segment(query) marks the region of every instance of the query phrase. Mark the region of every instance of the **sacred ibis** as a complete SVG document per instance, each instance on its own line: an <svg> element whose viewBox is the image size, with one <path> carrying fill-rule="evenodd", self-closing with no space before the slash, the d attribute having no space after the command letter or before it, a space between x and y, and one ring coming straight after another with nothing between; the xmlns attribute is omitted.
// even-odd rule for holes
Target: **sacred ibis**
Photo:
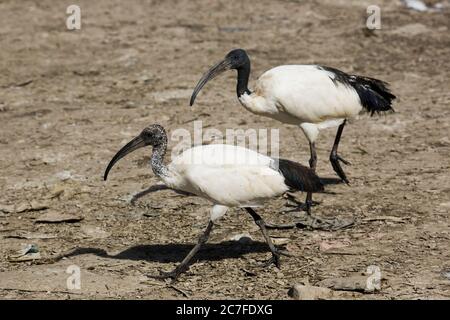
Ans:
<svg viewBox="0 0 450 320"><path fill-rule="evenodd" d="M191 107L199 92L207 82L227 70L237 69L237 96L243 107L255 114L269 117L284 123L296 125L301 128L309 142L310 150L310 169L316 170L317 157L315 147L315 142L321 129L338 126L336 137L329 158L335 172L344 182L350 183L339 162L350 164L337 153L340 139L347 119L354 117L363 112L368 112L372 115L381 112L393 111L391 104L396 97L391 93L386 82L377 79L361 76L348 74L333 68L317 65L284 65L273 68L262 74L256 82L255 90L251 91L248 87L250 71L250 60L245 50L241 49L236 49L229 52L223 60L212 67L202 76L194 90L190 100ZM312 201L311 193L307 193L306 208L309 214Z"/></svg>
<svg viewBox="0 0 450 320"><path fill-rule="evenodd" d="M175 279L183 272L187 270L190 262L193 257L208 238L214 223L225 214L230 207L237 207L244 208L252 217L260 229L268 245L272 255L268 262L279 266L280 255L285 254L274 246L267 232L265 222L255 209L270 199L281 195L289 190L295 190L311 192L318 192L323 190L323 186L319 178L311 169L289 160L272 158L242 147L230 145L218 144L197 146L186 150L172 160L166 167L163 163L167 148L167 136L163 127L157 124L153 124L144 129L139 135L117 152L108 165L104 174L105 181L109 172L116 162L134 150L147 146L153 146L150 164L154 174L160 178L164 184L170 188L199 196L209 200L213 203L207 228L199 238L198 242L180 264L172 272L163 272L156 278L170 278Z"/></svg>

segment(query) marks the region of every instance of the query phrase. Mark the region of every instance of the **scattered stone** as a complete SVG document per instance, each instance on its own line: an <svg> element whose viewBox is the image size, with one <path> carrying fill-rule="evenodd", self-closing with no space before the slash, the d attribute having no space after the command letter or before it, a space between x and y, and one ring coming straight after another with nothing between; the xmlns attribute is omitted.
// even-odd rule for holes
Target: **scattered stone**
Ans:
<svg viewBox="0 0 450 320"><path fill-rule="evenodd" d="M25 239L50 239L57 238L57 236L53 234L47 234L34 232L18 231L15 233L4 236L4 238L8 238Z"/></svg>
<svg viewBox="0 0 450 320"><path fill-rule="evenodd" d="M158 102L166 102L171 100L180 99L185 99L190 97L192 93L192 89L174 89L172 90L167 90L163 91L155 92L152 94L152 98L154 99Z"/></svg>
<svg viewBox="0 0 450 320"><path fill-rule="evenodd" d="M433 143L434 146L439 147L445 147L450 146L450 141L448 137L444 137L437 141L438 142Z"/></svg>
<svg viewBox="0 0 450 320"><path fill-rule="evenodd" d="M335 249L340 249L345 248L350 246L350 241L322 241L319 246L319 250L323 252L329 251Z"/></svg>
<svg viewBox="0 0 450 320"><path fill-rule="evenodd" d="M41 202L33 200L32 200L30 204L30 207L25 211L38 211L45 210L49 208L49 204L46 202Z"/></svg>
<svg viewBox="0 0 450 320"><path fill-rule="evenodd" d="M322 287L308 285L296 284L291 288L289 289L288 294L291 298L298 300L318 300L331 299L333 296L333 292L331 289Z"/></svg>
<svg viewBox="0 0 450 320"><path fill-rule="evenodd" d="M126 101L124 106L121 108L128 109L132 109L137 108L137 106L135 102L131 101Z"/></svg>
<svg viewBox="0 0 450 320"><path fill-rule="evenodd" d="M420 0L403 0L404 5L408 8L416 11L423 12L427 11L428 9L427 5L423 2Z"/></svg>
<svg viewBox="0 0 450 320"><path fill-rule="evenodd" d="M253 272L255 271L251 271L243 268L240 270L244 271L245 275L246 276L250 277L257 276L257 273Z"/></svg>
<svg viewBox="0 0 450 320"><path fill-rule="evenodd" d="M30 202L23 202L13 205L0 205L0 211L4 212L5 213L20 213L30 211L37 211L44 210L49 208L49 206L47 202L41 202L33 200Z"/></svg>
<svg viewBox="0 0 450 320"><path fill-rule="evenodd" d="M15 206L14 205L10 205L0 204L0 211L4 213L12 213L14 212Z"/></svg>
<svg viewBox="0 0 450 320"><path fill-rule="evenodd" d="M334 291L328 288L324 287L316 286L312 286L308 284L296 284L288 291L288 295L292 298L298 300L331 300L354 299L362 296L362 293L357 292L343 291Z"/></svg>
<svg viewBox="0 0 450 320"><path fill-rule="evenodd" d="M61 180L61 181L65 181L72 178L72 175L70 171L65 170L65 171L58 172L55 176Z"/></svg>
<svg viewBox="0 0 450 320"><path fill-rule="evenodd" d="M97 226L87 225L85 225L80 228L83 233L87 236L91 238L97 239L101 239L106 238L110 236L110 233L103 230Z"/></svg>
<svg viewBox="0 0 450 320"><path fill-rule="evenodd" d="M65 189L65 187L61 185L56 185L52 190L49 195L48 197L49 199L58 198L64 193Z"/></svg>
<svg viewBox="0 0 450 320"><path fill-rule="evenodd" d="M252 242L253 242L253 240L249 233L243 233L241 234L237 234L231 237L230 240L233 241L239 242L241 244L248 244Z"/></svg>
<svg viewBox="0 0 450 320"><path fill-rule="evenodd" d="M55 211L51 211L44 214L39 217L36 221L38 223L61 223L65 222L69 223L82 221L83 217L77 215L71 214L62 214Z"/></svg>
<svg viewBox="0 0 450 320"><path fill-rule="evenodd" d="M427 33L430 31L425 25L418 23L411 23L413 24L408 24L398 28L393 31L392 32L392 33L408 37L413 37L422 34Z"/></svg>
<svg viewBox="0 0 450 320"><path fill-rule="evenodd" d="M421 1L423 0L402 0L402 1L406 7L412 10L420 12L439 12L443 10L444 8L448 6L448 2L444 1L432 0Z"/></svg>
<svg viewBox="0 0 450 320"><path fill-rule="evenodd" d="M142 216L149 217L159 217L161 214L157 212L146 212L142 214L144 215Z"/></svg>
<svg viewBox="0 0 450 320"><path fill-rule="evenodd" d="M9 262L22 262L34 260L37 260L41 258L37 245L33 244L28 244L20 250L15 254L8 257Z"/></svg>
<svg viewBox="0 0 450 320"><path fill-rule="evenodd" d="M128 48L130 49L126 49L122 50L122 54L116 61L126 67L130 67L136 64L139 60L139 51L133 48Z"/></svg>
<svg viewBox="0 0 450 320"><path fill-rule="evenodd" d="M378 279L372 275L355 275L347 277L342 277L327 279L320 281L317 285L329 288L335 290L354 291L368 293L372 293L381 289L381 279Z"/></svg>
<svg viewBox="0 0 450 320"><path fill-rule="evenodd" d="M288 244L290 241L290 239L289 238L277 237L271 237L273 244L277 246L280 246Z"/></svg>
<svg viewBox="0 0 450 320"><path fill-rule="evenodd" d="M391 216L386 216L380 215L382 216L379 216L364 218L363 221L387 221L401 223L405 223L405 218L401 217Z"/></svg>
<svg viewBox="0 0 450 320"><path fill-rule="evenodd" d="M440 207L441 206L445 208L450 208L450 202L443 202L445 203L440 203Z"/></svg>

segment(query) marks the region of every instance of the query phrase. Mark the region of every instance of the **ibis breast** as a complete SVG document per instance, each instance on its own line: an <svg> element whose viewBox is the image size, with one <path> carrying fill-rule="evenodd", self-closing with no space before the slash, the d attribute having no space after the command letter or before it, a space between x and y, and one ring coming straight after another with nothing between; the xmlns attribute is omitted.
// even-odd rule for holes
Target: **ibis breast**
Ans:
<svg viewBox="0 0 450 320"><path fill-rule="evenodd" d="M254 99L261 112L280 121L294 124L298 124L306 122L313 123L319 123L333 119L350 118L356 116L361 112L362 108L358 94L353 88L332 80L334 80L335 75L331 72L321 69L315 65L286 65L273 68L262 74L258 80L254 94Z"/></svg>
<svg viewBox="0 0 450 320"><path fill-rule="evenodd" d="M172 183L172 187L191 193L210 200L214 203L230 207L258 206L268 199L282 194L289 189L284 182L284 178L279 171L272 168L274 160L249 149L237 146L218 144L194 147L185 151L171 162L168 167L170 172L177 177Z"/></svg>

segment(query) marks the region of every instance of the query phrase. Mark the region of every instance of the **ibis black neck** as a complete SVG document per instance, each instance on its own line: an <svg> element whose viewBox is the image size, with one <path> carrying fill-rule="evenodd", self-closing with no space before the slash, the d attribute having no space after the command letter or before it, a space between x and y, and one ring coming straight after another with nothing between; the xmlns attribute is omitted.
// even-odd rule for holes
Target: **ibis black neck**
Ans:
<svg viewBox="0 0 450 320"><path fill-rule="evenodd" d="M166 153L167 149L167 138L166 138L160 142L162 143L156 144L158 145L153 146L153 150L150 162L153 171L158 177L165 176L167 175L168 171L167 167L163 164L164 157Z"/></svg>
<svg viewBox="0 0 450 320"><path fill-rule="evenodd" d="M248 60L245 64L237 69L238 74L237 79L237 96L239 97L246 93L249 94L252 92L248 89L248 84L251 67L250 65L250 61Z"/></svg>

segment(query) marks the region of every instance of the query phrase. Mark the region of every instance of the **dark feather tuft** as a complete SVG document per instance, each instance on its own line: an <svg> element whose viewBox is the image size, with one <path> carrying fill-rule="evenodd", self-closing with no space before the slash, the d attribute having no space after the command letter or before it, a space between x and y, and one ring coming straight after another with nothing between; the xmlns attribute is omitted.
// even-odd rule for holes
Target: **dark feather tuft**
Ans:
<svg viewBox="0 0 450 320"><path fill-rule="evenodd" d="M355 75L350 75L331 67L320 66L319 69L333 73L335 76L331 79L336 85L339 83L353 88L357 93L360 99L362 105L367 112L370 112L371 116L376 113L385 112L393 112L392 103L397 97L391 93L386 82L373 78Z"/></svg>
<svg viewBox="0 0 450 320"><path fill-rule="evenodd" d="M283 159L278 159L278 168L282 175L284 176L286 185L295 190L309 192L319 192L324 190L323 184L320 179L315 173L312 169L306 167L300 164L289 160Z"/></svg>

